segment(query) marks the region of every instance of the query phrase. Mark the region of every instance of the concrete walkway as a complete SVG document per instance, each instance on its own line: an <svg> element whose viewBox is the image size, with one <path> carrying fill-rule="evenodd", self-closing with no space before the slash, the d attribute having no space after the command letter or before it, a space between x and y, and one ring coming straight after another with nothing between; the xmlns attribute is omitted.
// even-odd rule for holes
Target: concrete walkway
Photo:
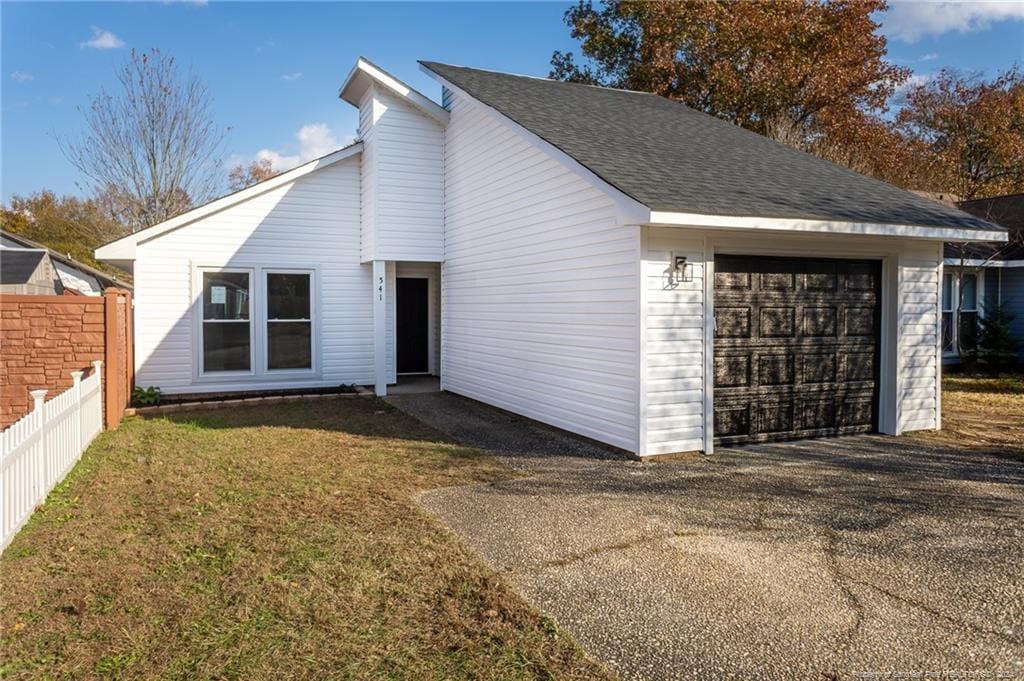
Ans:
<svg viewBox="0 0 1024 681"><path fill-rule="evenodd" d="M504 483L426 491L420 501L536 605L550 614L592 654L627 679L728 678L925 678L925 672L946 673L945 678L1024 678L1024 464L1010 458L925 447L904 440L872 436L728 450L690 461L647 463L624 461L611 450L451 394L390 397L391 403L467 444L489 450L526 476Z"/></svg>

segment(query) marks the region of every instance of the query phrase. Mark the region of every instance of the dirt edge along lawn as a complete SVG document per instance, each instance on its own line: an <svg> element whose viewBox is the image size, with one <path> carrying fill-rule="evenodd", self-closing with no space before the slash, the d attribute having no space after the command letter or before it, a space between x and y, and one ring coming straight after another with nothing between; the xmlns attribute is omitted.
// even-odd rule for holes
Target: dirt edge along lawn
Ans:
<svg viewBox="0 0 1024 681"><path fill-rule="evenodd" d="M126 420L117 431L102 434L1 557L0 674L6 678L71 677L138 678L608 678L609 671L586 658L575 643L525 602L412 499L418 491L442 486L487 483L512 475L492 458L448 441L445 437L374 398L312 401L178 414L163 418Z"/></svg>

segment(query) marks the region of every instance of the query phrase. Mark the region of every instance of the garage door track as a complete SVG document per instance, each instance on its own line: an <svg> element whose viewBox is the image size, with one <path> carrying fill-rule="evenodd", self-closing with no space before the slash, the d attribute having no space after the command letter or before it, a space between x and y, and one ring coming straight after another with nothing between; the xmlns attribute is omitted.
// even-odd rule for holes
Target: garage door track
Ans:
<svg viewBox="0 0 1024 681"><path fill-rule="evenodd" d="M505 482L424 492L420 501L596 657L626 679L727 678L1024 678L1024 463L994 455L927 447L901 439L867 436L720 451L716 456L676 462L636 463L619 459L609 450L451 394L392 397L392 403L470 445L489 449L525 475Z"/></svg>

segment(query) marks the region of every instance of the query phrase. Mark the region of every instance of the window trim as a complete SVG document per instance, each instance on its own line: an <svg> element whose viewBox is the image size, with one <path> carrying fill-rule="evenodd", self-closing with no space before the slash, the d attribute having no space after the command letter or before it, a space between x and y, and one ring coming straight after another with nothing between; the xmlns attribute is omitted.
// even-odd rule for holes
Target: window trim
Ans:
<svg viewBox="0 0 1024 681"><path fill-rule="evenodd" d="M253 268L204 266L196 269L196 315L198 323L194 336L195 342L196 368L197 378L216 379L254 376L256 372L256 341L254 329L254 323L257 312L256 282ZM211 273L245 273L249 279L249 317L247 321L249 326L250 365L248 370L209 371L205 370L204 341L205 324L209 322L224 323L239 323L240 320L206 320L204 313L204 274Z"/></svg>
<svg viewBox="0 0 1024 681"><path fill-rule="evenodd" d="M192 380L198 385L224 384L224 389L233 389L260 383L270 384L319 381L322 375L320 303L321 263L287 261L266 266L249 260L226 263L192 261L191 292L193 326L190 333L192 346ZM250 277L250 371L203 372L203 272L246 272ZM310 275L311 335L311 369L267 369L267 304L266 275L268 273L301 273ZM263 332L257 332L257 324L262 326Z"/></svg>
<svg viewBox="0 0 1024 681"><path fill-rule="evenodd" d="M306 267L302 268L290 267L265 267L260 269L261 283L264 291L261 301L262 346L263 344L261 369L263 374L275 377L302 377L319 375L319 336L317 318L319 308L317 304L318 292L318 280L316 268ZM272 370L269 366L269 325L274 322L308 322L310 326L310 367L302 369L290 368ZM269 319L268 308L268 286L267 277L271 274L304 274L309 276L309 292L310 302L309 319Z"/></svg>
<svg viewBox="0 0 1024 681"><path fill-rule="evenodd" d="M951 335L951 349L945 349L945 337L940 338L943 357L950 358L958 357L956 350L960 328L959 313L972 313L977 315L977 320L985 318L984 301L984 294L985 272L984 268L966 267L962 269L964 275L975 275L975 308L955 310L955 302L959 297L959 287L960 279L957 275L957 271L960 267L947 265L943 269L943 280L940 286L940 313L943 317L947 313L951 315L950 331ZM944 298L945 283L944 277L951 277L950 288L950 303L947 309Z"/></svg>

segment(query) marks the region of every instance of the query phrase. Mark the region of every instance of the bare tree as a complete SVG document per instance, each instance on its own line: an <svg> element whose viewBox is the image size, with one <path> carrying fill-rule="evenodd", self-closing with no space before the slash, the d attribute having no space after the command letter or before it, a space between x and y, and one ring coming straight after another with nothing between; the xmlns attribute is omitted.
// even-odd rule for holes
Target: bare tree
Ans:
<svg viewBox="0 0 1024 681"><path fill-rule="evenodd" d="M84 127L78 138L58 140L65 155L87 179L93 192L113 202L111 210L133 231L159 223L216 196L223 183L222 157L227 130L219 128L214 121L211 96L203 82L191 72L182 73L173 57L154 49L143 53L134 52L116 74L118 86L113 94L104 89L83 109Z"/></svg>

